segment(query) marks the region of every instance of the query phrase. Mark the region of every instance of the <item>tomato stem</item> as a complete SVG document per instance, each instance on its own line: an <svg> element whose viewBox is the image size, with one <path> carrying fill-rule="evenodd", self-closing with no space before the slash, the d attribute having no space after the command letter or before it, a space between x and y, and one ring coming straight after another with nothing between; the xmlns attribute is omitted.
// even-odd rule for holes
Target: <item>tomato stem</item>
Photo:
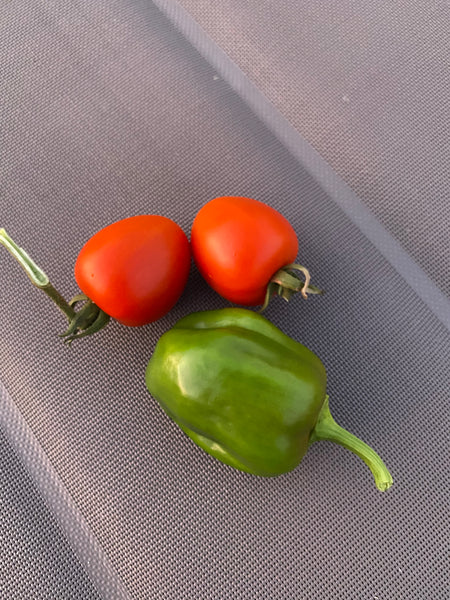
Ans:
<svg viewBox="0 0 450 600"><path fill-rule="evenodd" d="M109 315L105 313L88 298L83 294L78 294L68 303L50 282L48 277L45 273L31 258L24 249L19 247L3 228L0 228L0 242L16 260L22 268L34 286L42 290L58 307L66 316L69 321L69 326L66 332L62 336L69 345L74 340L95 333L107 325L110 319ZM79 311L75 311L73 307L80 301L86 302Z"/></svg>
<svg viewBox="0 0 450 600"><path fill-rule="evenodd" d="M307 268L301 265L292 262L276 272L268 284L265 299L263 305L260 310L261 313L266 309L273 295L279 295L288 302L295 293L300 292L303 298L307 299L307 293L314 294L323 294L323 291L310 283L311 276ZM304 277L304 281L299 274L300 272Z"/></svg>
<svg viewBox="0 0 450 600"><path fill-rule="evenodd" d="M70 301L71 306L81 301L86 301L82 307L70 321L68 329L59 337L63 337L65 342L70 345L74 340L94 334L104 328L110 320L110 316L99 308L95 303L83 294L79 294Z"/></svg>
<svg viewBox="0 0 450 600"><path fill-rule="evenodd" d="M62 296L54 287L50 282L46 286L40 287L49 298L53 300L58 307L66 316L70 320L74 318L76 314L74 310L66 301Z"/></svg>
<svg viewBox="0 0 450 600"><path fill-rule="evenodd" d="M48 277L45 273L31 258L24 249L19 247L7 233L4 228L0 228L0 242L16 260L25 272L34 286L40 289L59 307L69 320L75 316L75 311L66 301L63 297L50 282Z"/></svg>

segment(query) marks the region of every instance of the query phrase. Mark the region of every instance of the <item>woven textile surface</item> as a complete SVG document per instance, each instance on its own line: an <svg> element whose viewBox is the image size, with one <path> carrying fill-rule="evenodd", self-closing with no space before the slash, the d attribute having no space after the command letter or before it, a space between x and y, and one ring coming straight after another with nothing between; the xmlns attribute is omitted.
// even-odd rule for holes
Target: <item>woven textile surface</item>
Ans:
<svg viewBox="0 0 450 600"><path fill-rule="evenodd" d="M328 370L331 409L337 421L378 450L392 473L395 485L385 494L378 493L365 464L345 450L329 443L315 444L297 470L275 479L256 478L222 465L196 447L165 415L145 389L144 370L160 335L188 312L224 307L228 304L208 288L193 266L184 296L168 316L144 328L128 328L113 322L101 333L67 347L57 335L65 329L64 317L28 280L5 250L0 253L0 381L66 495L57 506L62 538L72 544L81 566L103 597L170 600L201 599L372 600L449 598L450 537L449 332L421 296L356 224L350 202L344 212L331 191L294 156L227 81L172 22L168 3L131 0L61 3L47 0L30 3L20 0L0 4L0 224L37 262L67 299L77 292L72 269L81 245L100 227L134 214L159 213L174 219L188 234L196 211L208 200L222 194L250 195L275 207L290 220L300 239L299 260L310 268L315 283L326 290L325 296L274 302L265 313L277 326L318 353ZM252 35L237 28L233 10L245 24L244 3L225 2L220 13L205 2L180 4L267 98L327 160L322 169L333 168L437 288L445 294L448 266L448 149L443 141L445 120L405 107L403 128L414 141L407 154L395 144L405 142L376 112L353 108L358 92L383 112L382 97L369 99L369 88L342 89L340 111L362 111L359 117L331 116L326 98L322 106L292 92L296 100L288 103L284 90L276 102L272 73L302 67L301 55L285 52L285 66L273 40L265 46L261 33L275 17L284 22L270 34L282 44L299 22L288 17L297 3L306 19L327 31L332 15L293 1L273 12L273 2L260 2ZM333 73L333 43L344 52L343 42L318 32L305 39L322 41L308 59L318 58L317 87L326 77L321 48ZM414 195L392 185L394 173L405 180L405 163L421 186L435 189L427 211ZM440 81L439 98L444 102L445 74L439 79L442 47L449 39L436 26L436 56L427 46L431 65L426 76ZM27 456L8 411L3 410L1 426L19 461ZM437 157L418 170L415 131L430 133L427 141ZM279 61L257 80L248 39L257 41L258 53ZM373 150L372 137L357 124L383 128L382 153ZM49 502L58 488L37 469L41 493ZM20 541L38 554L39 545L23 521ZM95 541L83 548L75 538L80 521ZM348 144L339 145L341 119L352 123ZM22 590L19 574L7 573L9 590ZM77 518L64 520L65 501ZM342 15L343 27L359 26ZM301 116L309 105L316 119ZM397 160L385 170L386 161L388 153ZM222 20L223 28L213 27L214 19Z"/></svg>
<svg viewBox="0 0 450 600"><path fill-rule="evenodd" d="M0 465L1 469L0 504L0 534L2 557L0 565L0 597L21 600L32 598L55 598L96 600L100 598L72 550L68 541L61 533L57 523L33 485L16 454L12 450L4 433L0 431Z"/></svg>

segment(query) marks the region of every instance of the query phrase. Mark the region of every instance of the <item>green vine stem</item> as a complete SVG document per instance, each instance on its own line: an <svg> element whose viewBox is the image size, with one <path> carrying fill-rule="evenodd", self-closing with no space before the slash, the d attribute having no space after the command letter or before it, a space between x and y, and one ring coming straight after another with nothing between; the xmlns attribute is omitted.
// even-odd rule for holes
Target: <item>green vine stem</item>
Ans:
<svg viewBox="0 0 450 600"><path fill-rule="evenodd" d="M357 437L340 426L336 423L331 414L329 407L329 398L327 396L322 407L319 417L310 439L310 444L322 440L327 440L338 444L351 451L364 461L371 471L375 481L376 487L383 492L390 488L393 482L392 476L377 453L369 446Z"/></svg>
<svg viewBox="0 0 450 600"><path fill-rule="evenodd" d="M31 258L25 250L17 245L14 241L7 233L4 228L0 228L0 242L16 260L22 268L34 286L43 291L58 307L66 316L69 321L69 326L66 332L62 335L69 344L75 339L95 333L104 327L109 322L109 316L105 313L89 299L83 294L76 296L68 303L50 282L48 277L45 273ZM85 301L84 305L77 313L74 308L75 304L81 301Z"/></svg>
<svg viewBox="0 0 450 600"><path fill-rule="evenodd" d="M288 302L294 294L300 292L303 298L307 299L307 293L323 295L324 291L315 286L310 283L311 277L307 268L299 264L292 263L287 265L275 273L268 284L265 299L260 311L263 312L269 304L271 299L274 295L280 296Z"/></svg>
<svg viewBox="0 0 450 600"><path fill-rule="evenodd" d="M0 228L0 242L16 260L25 272L34 286L44 291L62 311L66 315L69 320L74 318L75 314L74 310L58 291L54 287L45 273L31 258L24 249L19 247L7 233L4 228Z"/></svg>

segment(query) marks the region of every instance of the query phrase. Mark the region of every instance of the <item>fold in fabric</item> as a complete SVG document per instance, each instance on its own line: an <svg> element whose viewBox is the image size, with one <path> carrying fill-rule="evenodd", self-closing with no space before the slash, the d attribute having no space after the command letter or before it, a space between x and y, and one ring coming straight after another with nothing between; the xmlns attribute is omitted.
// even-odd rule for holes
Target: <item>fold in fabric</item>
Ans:
<svg viewBox="0 0 450 600"><path fill-rule="evenodd" d="M246 103L266 126L301 164L384 257L421 299L446 328L450 331L450 301L418 264L413 259L364 204L361 200L312 146L277 109L239 67L214 41L186 10L175 0L154 0L154 4L159 8L182 34Z"/></svg>
<svg viewBox="0 0 450 600"><path fill-rule="evenodd" d="M130 600L131 598L93 533L45 453L4 386L0 380L0 426L5 433L10 444L19 457L36 487L70 543L72 548L100 595L107 599Z"/></svg>

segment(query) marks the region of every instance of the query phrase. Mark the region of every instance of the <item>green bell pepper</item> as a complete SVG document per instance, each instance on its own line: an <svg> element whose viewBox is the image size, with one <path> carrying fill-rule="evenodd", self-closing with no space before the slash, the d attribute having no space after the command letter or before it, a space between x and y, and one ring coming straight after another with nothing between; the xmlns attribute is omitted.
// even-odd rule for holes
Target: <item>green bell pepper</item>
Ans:
<svg viewBox="0 0 450 600"><path fill-rule="evenodd" d="M391 486L392 478L379 456L366 444L339 426L330 414L326 392L326 371L320 359L311 351L285 334L260 314L246 309L228 308L219 310L194 313L182 319L170 330L161 336L146 369L146 386L164 410L196 444L221 461L238 469L260 476L276 476L293 470L300 462L312 443L321 440L332 440L358 455L371 469L377 488L383 492Z"/></svg>

